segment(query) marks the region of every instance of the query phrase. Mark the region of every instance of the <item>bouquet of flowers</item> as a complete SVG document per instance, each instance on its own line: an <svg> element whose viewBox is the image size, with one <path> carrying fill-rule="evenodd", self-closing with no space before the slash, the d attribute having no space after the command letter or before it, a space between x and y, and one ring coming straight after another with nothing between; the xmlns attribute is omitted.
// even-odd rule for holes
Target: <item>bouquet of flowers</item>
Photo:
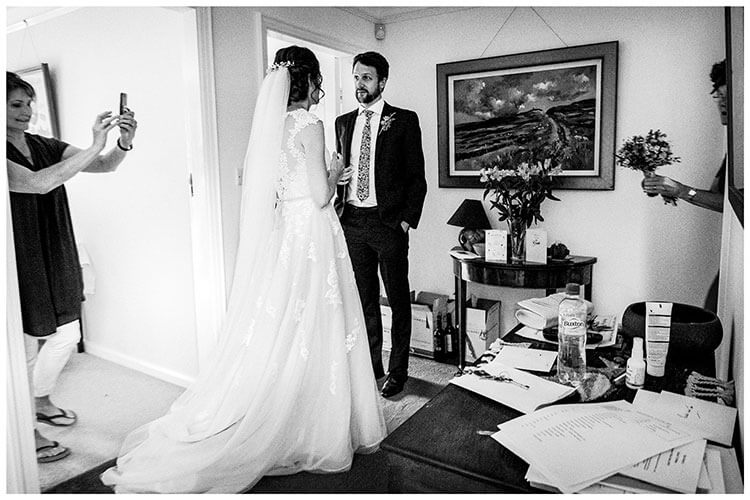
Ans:
<svg viewBox="0 0 750 500"><path fill-rule="evenodd" d="M515 223L523 223L524 228L530 227L533 222L543 221L540 208L543 201L547 199L559 201L552 193L553 176L561 172L560 160L562 152L558 143L551 147L536 151L521 149L513 153L498 155L492 165L480 169L480 180L485 185L484 200L490 195L491 206L499 211L499 221L508 221L509 227Z"/></svg>
<svg viewBox="0 0 750 500"><path fill-rule="evenodd" d="M645 177L653 176L658 167L680 162L680 158L673 155L670 143L666 141L666 134L658 130L649 130L645 138L637 135L625 140L622 146L615 155L618 164L623 167L643 172ZM665 203L676 205L676 200L668 196L663 196ZM648 194L654 197L655 194Z"/></svg>

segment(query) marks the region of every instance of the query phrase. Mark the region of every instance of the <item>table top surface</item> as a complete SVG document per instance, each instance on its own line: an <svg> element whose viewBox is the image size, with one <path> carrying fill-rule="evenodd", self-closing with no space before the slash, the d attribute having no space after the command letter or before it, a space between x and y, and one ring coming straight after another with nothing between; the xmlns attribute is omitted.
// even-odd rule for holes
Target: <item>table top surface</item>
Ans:
<svg viewBox="0 0 750 500"><path fill-rule="evenodd" d="M597 262L597 258L588 256L571 256L565 259L548 259L547 263L531 262L510 262L488 261L481 257L469 259L464 259L451 255L454 262L471 266L475 266L493 268L522 269L543 269L566 268L576 266L584 266L591 265Z"/></svg>

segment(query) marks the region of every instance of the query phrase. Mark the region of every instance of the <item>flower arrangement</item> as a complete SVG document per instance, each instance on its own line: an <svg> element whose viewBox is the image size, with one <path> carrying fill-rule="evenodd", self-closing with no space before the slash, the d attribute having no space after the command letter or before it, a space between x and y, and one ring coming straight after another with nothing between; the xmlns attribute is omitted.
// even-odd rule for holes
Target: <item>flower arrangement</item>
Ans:
<svg viewBox="0 0 750 500"><path fill-rule="evenodd" d="M534 223L545 220L541 214L541 204L547 199L561 201L552 194L553 176L561 172L560 160L563 156L563 149L559 143L554 143L538 150L519 149L511 153L497 155L490 165L480 169L480 180L485 185L484 198L490 197L491 206L499 212L499 221L506 221L511 235L511 250L514 260L523 260L524 240L525 231Z"/></svg>
<svg viewBox="0 0 750 500"><path fill-rule="evenodd" d="M515 154L498 155L493 165L480 169L480 180L485 185L484 200L490 195L491 206L499 211L499 221L520 220L527 229L533 223L543 220L540 208L544 199L560 200L552 194L553 176L561 172L559 161L560 155L559 146L539 152L520 150Z"/></svg>
<svg viewBox="0 0 750 500"><path fill-rule="evenodd" d="M622 146L615 155L617 162L620 166L642 172L645 177L653 176L657 168L662 166L680 162L680 158L673 155L670 144L666 139L667 135L658 129L649 131L645 137L637 135L625 140ZM662 195L666 203L676 204L676 199Z"/></svg>

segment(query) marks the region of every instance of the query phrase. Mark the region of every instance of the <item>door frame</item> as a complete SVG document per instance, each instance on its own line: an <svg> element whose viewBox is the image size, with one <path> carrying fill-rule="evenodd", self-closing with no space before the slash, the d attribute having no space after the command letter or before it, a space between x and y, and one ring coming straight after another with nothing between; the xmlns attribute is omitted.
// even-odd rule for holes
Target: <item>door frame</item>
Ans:
<svg viewBox="0 0 750 500"><path fill-rule="evenodd" d="M186 134L188 138L188 167L191 192L191 228L198 365L199 369L204 365L213 348L217 345L222 321L226 310L226 289L223 233L222 228L220 175L213 49L212 15L210 7L179 7L185 17L185 41L195 40L194 44L186 47L183 67L186 92L191 102L186 108Z"/></svg>

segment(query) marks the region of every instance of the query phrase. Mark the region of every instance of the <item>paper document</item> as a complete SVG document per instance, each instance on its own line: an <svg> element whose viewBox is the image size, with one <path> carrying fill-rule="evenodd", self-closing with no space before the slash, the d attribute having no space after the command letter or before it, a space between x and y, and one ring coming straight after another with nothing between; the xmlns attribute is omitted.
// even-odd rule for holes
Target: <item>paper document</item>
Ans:
<svg viewBox="0 0 750 500"><path fill-rule="evenodd" d="M496 359L478 368L491 376L504 378L505 381L496 380L468 372L463 375L453 378L450 383L482 395L493 400L525 413L529 413L542 406L559 400L575 392L575 388L551 382L535 375L506 366Z"/></svg>
<svg viewBox="0 0 750 500"><path fill-rule="evenodd" d="M697 437L687 429L667 421L646 414L624 401L606 403L571 404L549 406L534 412L503 423L492 437L534 467L556 487L564 493L573 493L614 474L623 469L648 458L673 448L695 441Z"/></svg>
<svg viewBox="0 0 750 500"><path fill-rule="evenodd" d="M691 443L669 450L640 462L631 467L621 470L619 474L637 479L672 490L684 493L696 493L706 447L706 439L700 439Z"/></svg>
<svg viewBox="0 0 750 500"><path fill-rule="evenodd" d="M551 369L557 357L556 351L549 351L508 346L504 346L496 356L495 360L507 366L518 369L542 372L549 372Z"/></svg>
<svg viewBox="0 0 750 500"><path fill-rule="evenodd" d="M721 494L726 493L721 460L721 456L718 449L712 448L706 448L705 460L710 482L711 482L711 490L707 493L714 494Z"/></svg>
<svg viewBox="0 0 750 500"><path fill-rule="evenodd" d="M653 415L687 426L697 432L700 437L727 446L731 446L737 409L710 402L665 391L658 393L642 390L638 390L632 404Z"/></svg>
<svg viewBox="0 0 750 500"><path fill-rule="evenodd" d="M742 494L744 491L741 472L739 468L736 452L734 448L727 448L716 446L709 444L706 450L717 450L721 457L721 465L725 492L731 494Z"/></svg>

